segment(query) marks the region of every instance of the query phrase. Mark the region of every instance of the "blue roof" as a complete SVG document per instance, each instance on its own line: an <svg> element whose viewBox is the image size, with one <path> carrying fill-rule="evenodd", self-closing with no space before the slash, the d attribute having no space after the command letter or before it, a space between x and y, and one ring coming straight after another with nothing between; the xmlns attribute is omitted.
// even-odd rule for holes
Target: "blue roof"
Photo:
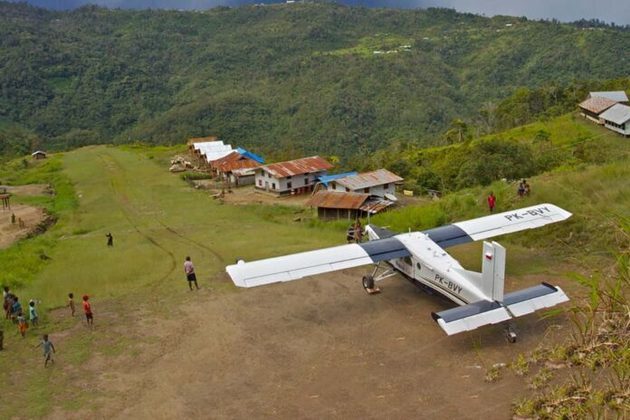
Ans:
<svg viewBox="0 0 630 420"><path fill-rule="evenodd" d="M349 172L338 174L325 175L318 177L319 181L325 186L327 187L329 182L331 181L349 176L357 175L359 173L355 171L350 171L352 172Z"/></svg>
<svg viewBox="0 0 630 420"><path fill-rule="evenodd" d="M245 149L238 147L236 150L238 153L259 163L263 164L265 163L264 159L260 156L248 151Z"/></svg>

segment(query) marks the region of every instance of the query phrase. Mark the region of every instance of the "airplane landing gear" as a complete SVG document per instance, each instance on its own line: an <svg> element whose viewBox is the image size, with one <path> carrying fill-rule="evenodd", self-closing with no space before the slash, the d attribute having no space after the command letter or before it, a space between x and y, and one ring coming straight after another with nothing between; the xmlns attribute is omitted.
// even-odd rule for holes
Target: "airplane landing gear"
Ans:
<svg viewBox="0 0 630 420"><path fill-rule="evenodd" d="M511 323L509 323L506 328L505 331L506 339L507 339L509 343L516 343L517 339L517 336L515 326Z"/></svg>
<svg viewBox="0 0 630 420"><path fill-rule="evenodd" d="M380 269L380 264L376 264L372 273L362 277L362 285L365 291L369 294L373 294L380 293L380 288L376 284L376 283L385 279L386 278L396 275L393 269L388 269L379 274L378 273Z"/></svg>

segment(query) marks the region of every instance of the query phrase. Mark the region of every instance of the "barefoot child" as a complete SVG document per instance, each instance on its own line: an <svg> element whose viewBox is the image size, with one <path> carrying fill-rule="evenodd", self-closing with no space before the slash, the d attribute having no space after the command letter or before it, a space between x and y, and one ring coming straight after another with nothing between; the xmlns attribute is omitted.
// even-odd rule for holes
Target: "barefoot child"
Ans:
<svg viewBox="0 0 630 420"><path fill-rule="evenodd" d="M35 347L37 347L41 346L43 349L44 354L45 362L44 366L47 367L48 362L54 363L54 359L52 357L52 352L56 353L56 350L52 342L48 340L48 335L44 333L42 341Z"/></svg>
<svg viewBox="0 0 630 420"><path fill-rule="evenodd" d="M35 301L31 299L29 303L29 319L31 323L32 326L37 326L38 324L38 314L35 307Z"/></svg>
<svg viewBox="0 0 630 420"><path fill-rule="evenodd" d="M89 326L93 326L93 315L89 301L89 296L84 294L83 299L83 307L86 318L87 325Z"/></svg>
<svg viewBox="0 0 630 420"><path fill-rule="evenodd" d="M75 312L75 306L73 298L73 293L69 293L68 296L68 302L67 307L69 307L71 311L71 316L73 316L74 318Z"/></svg>
<svg viewBox="0 0 630 420"><path fill-rule="evenodd" d="M22 313L21 313L17 316L16 320L17 318L18 331L24 339L28 325L26 319Z"/></svg>

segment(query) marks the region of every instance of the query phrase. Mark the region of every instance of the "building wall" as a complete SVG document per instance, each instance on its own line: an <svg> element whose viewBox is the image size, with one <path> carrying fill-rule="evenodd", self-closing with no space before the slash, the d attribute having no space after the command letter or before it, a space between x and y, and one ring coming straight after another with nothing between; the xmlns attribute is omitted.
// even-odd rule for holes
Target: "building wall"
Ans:
<svg viewBox="0 0 630 420"><path fill-rule="evenodd" d="M626 122L625 124L620 126L621 125L614 124L607 121L605 121L605 127L613 131L617 132L626 136L630 136L630 121Z"/></svg>
<svg viewBox="0 0 630 420"><path fill-rule="evenodd" d="M321 171L304 175L299 175L283 178L277 178L272 176L267 172L263 170L256 171L255 180L255 188L279 194L291 194L292 191L297 194L312 191L313 187L317 181L316 178L321 175L325 175L327 171Z"/></svg>
<svg viewBox="0 0 630 420"><path fill-rule="evenodd" d="M367 189L358 189L349 192L362 193L366 193L371 195L380 197L384 197L385 193L395 195L395 183L388 183L390 184L379 185L371 187ZM333 181L328 184L327 190L329 191L348 192L345 187L336 183Z"/></svg>

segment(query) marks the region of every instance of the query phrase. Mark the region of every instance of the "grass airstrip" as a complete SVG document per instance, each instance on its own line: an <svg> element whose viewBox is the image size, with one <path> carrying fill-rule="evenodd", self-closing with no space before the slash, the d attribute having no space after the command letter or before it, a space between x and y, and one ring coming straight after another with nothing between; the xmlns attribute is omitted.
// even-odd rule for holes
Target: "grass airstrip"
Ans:
<svg viewBox="0 0 630 420"><path fill-rule="evenodd" d="M14 326L4 321L5 351L0 352L1 418L22 418L72 412L87 415L99 407L100 390L89 387L95 373L87 374L82 368L97 356L105 359L126 353L133 359L138 341L149 345L158 339L149 335L133 336L129 327L137 318L157 316L167 322L181 315L180 303L189 298L181 267L185 256L191 255L206 293L229 294L236 290L224 275L224 267L239 258L248 260L343 243L343 224L325 224L310 220L311 211L280 206L224 205L166 171L168 158L181 149L95 146L55 155L46 161L33 163L12 162L0 171L0 183L51 183L57 193L52 197L14 197L18 201L45 207L59 219L45 234L19 242L0 252L1 282L10 284L23 302L38 300L43 324L28 331L26 339L20 339ZM550 201L573 212L575 216L566 223L508 238L508 270L517 275L548 275L564 277L571 271L605 270L625 238L614 233L628 227L630 169L626 162L613 161L595 165L584 165L576 171L567 169L533 178L534 196L520 203L514 201L512 187L498 183L490 187L498 193L502 208ZM476 188L427 206L379 216L373 222L405 230L404 225L418 229L484 214L483 199L488 188ZM79 318L71 319L64 308L68 292L74 292L80 316L80 295L90 294L95 309L97 331L88 332ZM42 333L52 333L59 351L56 368L44 370L39 350L33 349ZM478 268L480 252L476 245L452 251L469 268ZM114 237L114 248L107 248L105 235L110 231ZM621 138L615 144L627 154Z"/></svg>

